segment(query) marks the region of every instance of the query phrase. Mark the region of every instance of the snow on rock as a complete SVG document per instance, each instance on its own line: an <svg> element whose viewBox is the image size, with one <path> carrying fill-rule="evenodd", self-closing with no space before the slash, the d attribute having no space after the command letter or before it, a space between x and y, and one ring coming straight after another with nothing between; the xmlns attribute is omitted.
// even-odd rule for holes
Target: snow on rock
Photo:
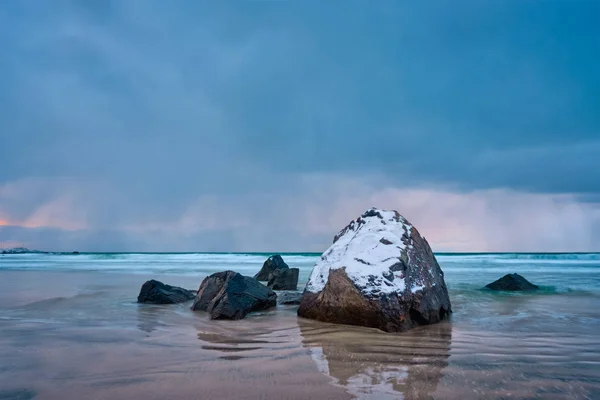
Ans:
<svg viewBox="0 0 600 400"><path fill-rule="evenodd" d="M305 295L298 311L298 315L325 321L377 327L389 331L405 330L413 326L436 322L445 317L452 310L442 272L427 242L411 224L396 211L389 211L372 208L351 222L334 237L334 242L315 265L305 288ZM353 313L362 313L360 317L353 316Z"/></svg>
<svg viewBox="0 0 600 400"><path fill-rule="evenodd" d="M401 251L406 249L405 241L410 241L410 234L412 227L401 215L394 211L383 211L372 208L336 235L334 244L324 253L316 264L311 274L306 290L313 293L323 290L328 278L329 270L345 267L347 275L367 294L388 293L405 290L405 278L402 273L393 271L396 264L401 263L399 256Z"/></svg>

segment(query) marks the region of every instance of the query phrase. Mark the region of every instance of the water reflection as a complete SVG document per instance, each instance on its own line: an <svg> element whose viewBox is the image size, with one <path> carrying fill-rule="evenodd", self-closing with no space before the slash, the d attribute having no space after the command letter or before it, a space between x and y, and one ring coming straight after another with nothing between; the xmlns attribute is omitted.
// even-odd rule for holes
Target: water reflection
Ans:
<svg viewBox="0 0 600 400"><path fill-rule="evenodd" d="M351 394L362 399L430 399L443 375L443 371L448 365L452 335L451 323L444 323L418 328L402 334L391 334L365 328L326 324L311 320L299 319L298 321L303 338L302 343L310 352L312 358L321 372L333 378L335 384L343 387Z"/></svg>
<svg viewBox="0 0 600 400"><path fill-rule="evenodd" d="M160 326L165 324L161 322L162 317L168 312L170 311L167 307L163 305L145 304L137 304L137 312L138 328L142 331L147 333L151 333L156 330Z"/></svg>
<svg viewBox="0 0 600 400"><path fill-rule="evenodd" d="M219 358L231 359L233 355L237 358L281 358L284 354L296 356L305 352L304 348L300 345L301 337L297 324L297 318L294 313L280 313L277 318L268 314L251 316L242 321L202 321L197 327L197 337L202 343L202 348L208 350L215 350L221 353Z"/></svg>

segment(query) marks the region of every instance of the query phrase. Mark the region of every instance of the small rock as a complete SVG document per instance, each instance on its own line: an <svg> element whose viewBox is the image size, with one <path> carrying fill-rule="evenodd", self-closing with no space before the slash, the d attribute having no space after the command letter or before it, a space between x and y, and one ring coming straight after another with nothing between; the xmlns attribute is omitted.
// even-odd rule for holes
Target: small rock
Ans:
<svg viewBox="0 0 600 400"><path fill-rule="evenodd" d="M244 318L249 312L262 310L276 306L277 297L276 293L253 278L244 276L233 271L226 271L213 274L204 279L200 286L196 297L192 306L192 310L208 311L211 319L230 319L235 320Z"/></svg>
<svg viewBox="0 0 600 400"><path fill-rule="evenodd" d="M279 304L286 305L299 305L301 301L303 293L299 291L283 291L278 293L277 294L277 301Z"/></svg>
<svg viewBox="0 0 600 400"><path fill-rule="evenodd" d="M195 291L188 290L183 288L171 286L155 280L149 280L142 285L137 301L139 303L168 304L180 303L194 299L195 295Z"/></svg>
<svg viewBox="0 0 600 400"><path fill-rule="evenodd" d="M512 274L508 274L501 278L487 285L486 284L486 288L493 290L500 291L527 291L539 289L537 285L532 284L519 274L514 273Z"/></svg>
<svg viewBox="0 0 600 400"><path fill-rule="evenodd" d="M285 269L277 269L272 273L268 282L268 287L274 290L297 290L298 279L299 273L299 268L289 268Z"/></svg>
<svg viewBox="0 0 600 400"><path fill-rule="evenodd" d="M273 255L266 260L263 265L260 271L255 275L254 279L261 281L269 281L272 273L276 270L284 269L288 269L289 267L284 261L280 255Z"/></svg>

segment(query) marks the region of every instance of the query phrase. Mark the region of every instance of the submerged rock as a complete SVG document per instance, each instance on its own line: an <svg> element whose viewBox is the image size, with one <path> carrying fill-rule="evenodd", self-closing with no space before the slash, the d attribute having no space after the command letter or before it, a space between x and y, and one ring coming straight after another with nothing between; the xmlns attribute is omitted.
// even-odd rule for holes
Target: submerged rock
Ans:
<svg viewBox="0 0 600 400"><path fill-rule="evenodd" d="M273 255L266 260L263 265L260 271L253 278L259 281L270 281L271 275L274 271L284 269L288 269L289 267L284 261L280 255Z"/></svg>
<svg viewBox="0 0 600 400"><path fill-rule="evenodd" d="M500 291L525 291L536 290L540 288L538 286L531 283L522 276L518 274L514 273L512 274L508 274L501 278L487 285L486 284L486 288L493 290Z"/></svg>
<svg viewBox="0 0 600 400"><path fill-rule="evenodd" d="M285 269L277 269L272 272L269 279L268 283L268 287L274 290L297 290L298 279L299 273L299 268L287 268Z"/></svg>
<svg viewBox="0 0 600 400"><path fill-rule="evenodd" d="M171 286L155 280L150 280L145 282L142 286L139 294L137 300L138 303L169 304L179 303L191 300L195 298L195 292L193 291L178 287Z"/></svg>
<svg viewBox="0 0 600 400"><path fill-rule="evenodd" d="M233 271L226 271L213 274L204 279L200 286L191 310L198 310L207 311L210 315L210 319L233 319L235 320L244 318L249 312L262 310L276 306L277 294L253 278L244 276Z"/></svg>
<svg viewBox="0 0 600 400"><path fill-rule="evenodd" d="M284 291L277 293L277 300L278 304L287 305L299 305L301 301L303 294L302 292L298 291Z"/></svg>
<svg viewBox="0 0 600 400"><path fill-rule="evenodd" d="M333 245L324 253L314 267L306 287L298 312L299 316L327 322L372 327L390 332L407 330L416 326L435 323L447 317L452 309L442 271L428 243L411 224L396 211L385 211L372 208L347 226L335 236Z"/></svg>

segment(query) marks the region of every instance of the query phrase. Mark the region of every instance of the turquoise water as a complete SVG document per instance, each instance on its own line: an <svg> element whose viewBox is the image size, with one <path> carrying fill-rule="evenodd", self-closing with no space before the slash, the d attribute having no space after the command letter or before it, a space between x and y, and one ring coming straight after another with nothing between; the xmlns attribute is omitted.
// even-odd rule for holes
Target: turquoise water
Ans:
<svg viewBox="0 0 600 400"><path fill-rule="evenodd" d="M228 269L253 276L270 253L94 253L76 254L7 254L0 257L0 398L169 398L173 396L185 398L238 398L241 392L252 398L411 399L600 399L600 253L562 254L435 254L445 276L454 312L449 322L400 334L385 334L367 329L323 324L297 318L293 307L282 307L238 321L211 321L202 313L193 313L187 305L165 306L137 305L135 300L141 284L150 277L195 290L206 275ZM488 283L515 271L542 288L535 293L499 293L481 289ZM282 254L289 266L300 268L300 290L320 254L305 253Z"/></svg>
<svg viewBox="0 0 600 400"><path fill-rule="evenodd" d="M444 271L447 283L450 288L466 290L479 288L505 274L516 272L543 287L543 292L580 292L600 293L600 253L566 253L556 254L534 253L468 253L462 254L440 253L435 255ZM163 275L176 275L202 278L211 273L228 269L232 269L245 275L254 275L270 253L92 253L72 254L68 253L48 254L33 253L0 256L0 271L6 270L102 272L137 274L149 277L159 277ZM281 253L289 266L300 268L300 283L306 282L311 269L320 255L315 253Z"/></svg>

